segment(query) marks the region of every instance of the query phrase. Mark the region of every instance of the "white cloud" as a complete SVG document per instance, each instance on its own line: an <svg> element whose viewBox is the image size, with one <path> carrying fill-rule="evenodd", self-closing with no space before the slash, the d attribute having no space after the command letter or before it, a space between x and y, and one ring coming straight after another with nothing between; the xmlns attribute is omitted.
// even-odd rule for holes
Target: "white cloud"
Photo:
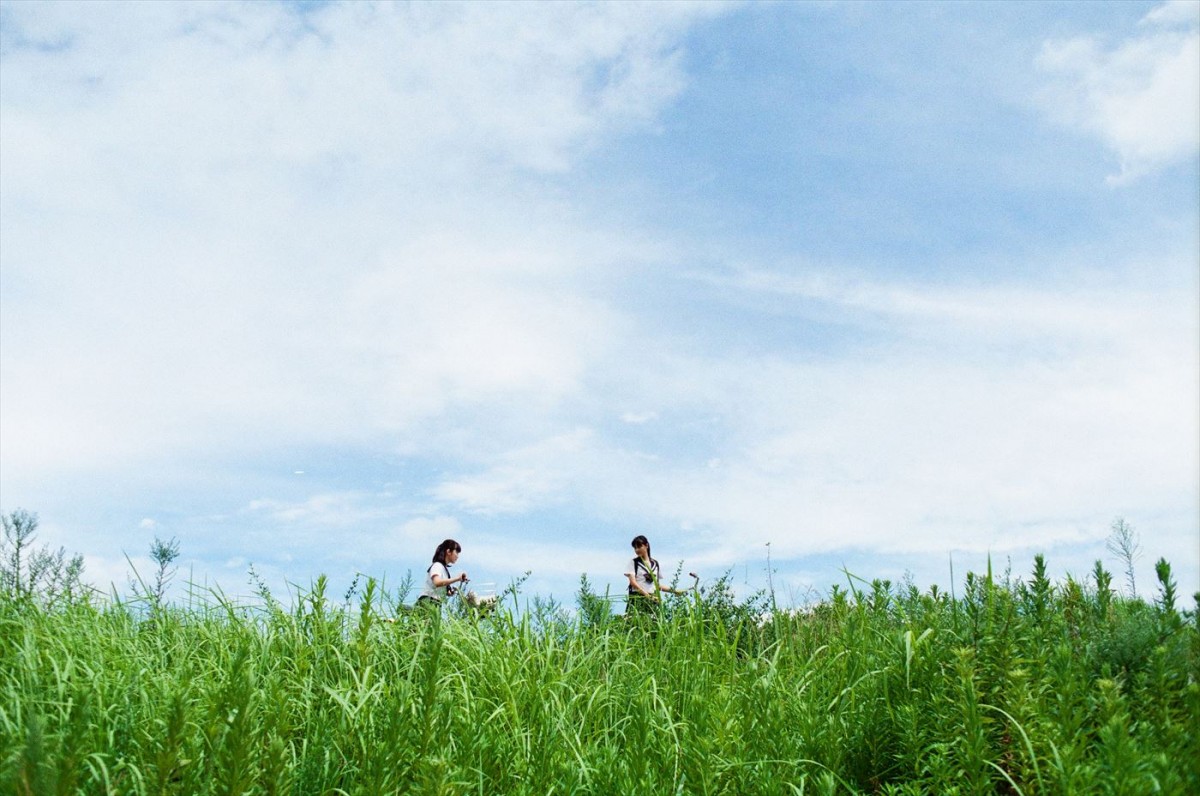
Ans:
<svg viewBox="0 0 1200 796"><path fill-rule="evenodd" d="M708 278L750 315L793 328L836 324L869 338L845 358L763 337L735 352L711 345L722 329L677 337L614 297L631 291L629 263L678 264L674 240L609 227L569 204L564 181L591 149L653 127L686 84L679 47L688 24L726 8L715 4L330 4L299 14L286 4L38 4L4 5L0 158L4 296L0 414L5 491L101 472L108 483L149 464L194 485L222 463L269 451L319 446L438 459L448 474L403 495L332 487L306 459L303 478L263 476L212 524L238 536L184 540L235 572L250 563L275 587L290 567L373 571L427 561L437 539L466 537L468 570L535 571L540 579L619 570L624 537L607 565L610 542L583 527L517 540L491 529L566 506L578 516L640 520L684 541L689 562L718 567L772 541L778 557L860 545L893 552L1000 549L1085 538L1095 516L1161 505L1195 516L1196 303L1151 278L1113 285L933 287L824 273L746 269ZM1056 78L1065 121L1096 133L1119 154L1128 180L1195 151L1194 5L1155 9L1129 41L1109 45L1089 39L1047 43L1040 64ZM124 570L122 561L95 558L101 577Z"/></svg>
<svg viewBox="0 0 1200 796"><path fill-rule="evenodd" d="M251 501L246 507L246 511L252 513L265 513L274 522L286 525L350 526L379 516L379 508L365 508L370 496L361 492L315 494L300 503L266 498Z"/></svg>
<svg viewBox="0 0 1200 796"><path fill-rule="evenodd" d="M456 516L437 512L434 504L390 491L318 492L301 499L260 498L249 502L241 512L240 527L252 529L238 540L238 547L255 560L269 566L296 558L322 558L336 569L344 569L349 562L365 568L370 561L381 567L397 561L407 566L426 559L441 539L463 537L464 526Z"/></svg>
<svg viewBox="0 0 1200 796"><path fill-rule="evenodd" d="M1116 184L1129 181L1183 159L1196 157L1200 143L1200 6L1186 1L1160 5L1143 19L1139 31L1128 39L1110 46L1092 36L1045 42L1037 64L1056 79L1043 98L1049 112L1061 121L1096 135L1118 154L1122 171L1109 179Z"/></svg>
<svg viewBox="0 0 1200 796"><path fill-rule="evenodd" d="M371 540L370 545L372 554L380 558L416 564L422 561L431 560L435 548L442 540L451 538L462 541L465 529L457 518L443 515L432 515L413 518Z"/></svg>
<svg viewBox="0 0 1200 796"><path fill-rule="evenodd" d="M954 549L984 553L1081 543L1117 513L1147 514L1171 505L1185 515L1196 508L1195 484L1200 474L1194 440L1200 437L1200 370L1193 343L1200 334L1194 303L1177 293L1109 286L927 288L864 281L839 283L817 276L794 279L759 272L738 282L741 290L802 294L826 306L817 312L849 324L869 322L887 330L887 343L863 347L851 358L763 356L729 359L716 352L672 352L649 361L627 363L644 393L660 403L660 419L641 437L634 426L620 444L591 432L512 451L474 475L443 485L438 496L480 512L530 512L567 500L597 514L654 518L661 528L687 527L695 561L735 561L769 540L780 557L809 555L849 547L916 554ZM697 435L696 412L713 417L710 432Z"/></svg>
<svg viewBox="0 0 1200 796"><path fill-rule="evenodd" d="M131 581L136 583L131 566L131 560L135 568L145 576L153 570L153 564L148 557L134 557L130 559L93 555L84 555L83 581L106 597L115 591L119 596L128 594Z"/></svg>
<svg viewBox="0 0 1200 796"><path fill-rule="evenodd" d="M637 245L588 228L544 190L543 175L566 170L596 142L649 123L684 85L675 47L687 25L720 9L710 4L496 5L336 4L299 14L284 4L83 5L12 4L5 7L1 213L4 239L3 411L5 469L36 477L71 463L82 469L147 461L178 451L262 446L281 439L332 442L403 434L451 407L513 398L547 407L575 390L589 357L602 349L616 315L578 289L578 281Z"/></svg>
<svg viewBox="0 0 1200 796"><path fill-rule="evenodd" d="M1040 346L1045 356L1065 356L1062 346L1135 345L1168 341L1175 355L1188 345L1187 332L1197 324L1196 303L1184 296L1196 283L1187 262L1161 258L1123 268L1103 277L1085 267L1046 264L1049 275L1041 285L1007 284L1001 279L960 286L881 281L845 272L812 269L784 272L743 266L722 274L698 276L721 287L765 295L781 295L797 301L796 313L825 321L835 319L842 324L902 330L904 334L951 344L957 339L972 344L987 342L992 346Z"/></svg>
<svg viewBox="0 0 1200 796"><path fill-rule="evenodd" d="M621 415L622 422L637 425L641 425L657 419L657 413L652 411L644 412L626 412Z"/></svg>
<svg viewBox="0 0 1200 796"><path fill-rule="evenodd" d="M183 178L186 188L202 188L197 179L237 179L236 172L341 157L408 177L448 170L468 180L471 167L497 160L541 171L569 169L579 149L626 127L651 123L660 107L678 94L684 84L675 51L678 34L696 19L718 10L704 4L561 5L543 8L516 4L413 5L386 3L335 4L299 13L282 4L104 5L62 3L41 7L10 6L6 18L6 123L16 145L35 146L21 131L42 136L44 150L68 153L66 165L35 159L8 174L22 190L36 190L33 180L58 167L64 177L79 169L116 178L115 190L144 179ZM52 51L22 45L28 41L65 42ZM37 195L60 202L61 190L46 187ZM140 154L130 160L96 157L126 151ZM88 127L81 129L75 121L82 110Z"/></svg>
<svg viewBox="0 0 1200 796"><path fill-rule="evenodd" d="M1169 26L1186 28L1193 27L1200 27L1200 5L1194 0L1169 0L1149 11L1140 24L1144 26Z"/></svg>
<svg viewBox="0 0 1200 796"><path fill-rule="evenodd" d="M448 502L468 511L489 514L524 512L559 500L591 456L593 433L584 429L579 429L507 453L484 473L447 480L437 486L433 493L437 499Z"/></svg>

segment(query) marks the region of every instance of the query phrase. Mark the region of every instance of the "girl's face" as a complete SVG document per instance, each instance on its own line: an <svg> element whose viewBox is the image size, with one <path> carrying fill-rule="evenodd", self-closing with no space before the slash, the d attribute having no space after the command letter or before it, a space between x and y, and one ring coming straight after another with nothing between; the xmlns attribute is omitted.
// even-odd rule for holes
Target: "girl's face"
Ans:
<svg viewBox="0 0 1200 796"><path fill-rule="evenodd" d="M459 556L459 551L451 549L446 552L446 560L448 564L453 565L457 560Z"/></svg>
<svg viewBox="0 0 1200 796"><path fill-rule="evenodd" d="M648 549L649 549L647 544L639 544L634 547L635 555L642 558L646 558L648 555Z"/></svg>

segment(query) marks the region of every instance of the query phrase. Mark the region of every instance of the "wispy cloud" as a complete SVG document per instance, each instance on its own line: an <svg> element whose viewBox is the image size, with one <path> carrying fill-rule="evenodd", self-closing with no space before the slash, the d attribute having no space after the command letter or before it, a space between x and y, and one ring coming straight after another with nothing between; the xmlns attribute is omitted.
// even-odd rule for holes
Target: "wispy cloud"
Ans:
<svg viewBox="0 0 1200 796"><path fill-rule="evenodd" d="M45 65L36 72L19 69L6 82L11 128L50 135L45 149L69 135L77 147L71 166L111 170L115 161L90 157L95 147L139 151L131 179L147 178L164 167L170 176L213 175L210 167L267 169L342 154L371 167L390 170L400 163L428 176L428 156L435 152L442 158L433 172L443 174L497 158L518 166L553 171L568 168L580 147L618 130L652 122L658 110L681 90L684 81L674 52L679 30L720 8L703 4L622 4L616 7L569 5L541 9L509 3L447 6L414 4L330 4L299 11L283 3L171 5L150 9L133 4L57 3L6 7L5 55L13 66ZM35 106L52 113L77 113L82 103L92 124L86 131L41 124L20 111ZM14 175L35 174L52 165L36 162Z"/></svg>
<svg viewBox="0 0 1200 796"><path fill-rule="evenodd" d="M568 450L552 441L508 453L494 467L443 487L440 497L463 500L473 511L532 511L568 499L601 515L615 510L655 517L693 538L694 553L732 560L748 547L772 541L779 556L812 554L851 545L903 553L930 553L947 548L1006 551L1039 539L1047 545L1077 541L1088 532L1104 532L1106 519L1135 494L1143 509L1192 501L1192 481L1199 473L1193 442L1200 429L1192 410L1200 401L1200 367L1191 355L1199 330L1193 304L1171 290L1140 294L1123 287L931 287L774 274L763 270L724 282L726 288L798 295L822 302L821 317L879 328L849 358L777 352L738 361L702 351L673 351L671 367L632 365L663 414L645 434L626 435L620 445L597 434L575 434ZM663 445L661 428L680 423L687 446ZM697 411L711 416L709 434L696 436ZM798 304L796 321L804 324L810 311Z"/></svg>
<svg viewBox="0 0 1200 796"><path fill-rule="evenodd" d="M1151 10L1125 40L1110 43L1088 36L1046 41L1039 59L1041 68L1058 79L1044 95L1049 111L1062 121L1100 137L1120 158L1121 171L1109 179L1116 184L1128 182L1181 159L1194 158L1200 149L1200 8L1188 0L1175 0Z"/></svg>
<svg viewBox="0 0 1200 796"><path fill-rule="evenodd" d="M452 479L437 485L433 492L435 498L452 503L466 511L486 513L518 513L561 500L563 489L581 469L579 463L586 458L592 434L584 429L561 435L503 454L498 462L485 473Z"/></svg>
<svg viewBox="0 0 1200 796"><path fill-rule="evenodd" d="M1025 81L1046 31L1011 18L977 38L1002 48L1002 68L970 52L971 74L943 80L965 46L936 47L944 20L928 8L690 3L528 4L176 4L6 3L0 28L0 229L4 310L0 318L0 465L6 501L36 496L61 512L105 510L76 529L48 520L50 539L100 550L118 526L123 549L141 553L153 535L188 534L184 554L238 577L250 563L270 579L423 566L440 537L461 538L472 573L535 570L538 587L573 586L572 571L617 573L633 525L700 564L718 567L770 542L778 560L868 547L897 556L1087 541L1116 513L1161 513L1175 543L1194 533L1198 391L1194 199L1139 194L1136 178L1187 160L1195 152L1195 5L1162 5L1120 41L1078 35L1045 42L1037 65L1060 121L1096 136L1120 156L1124 192L1096 192L1068 168L1042 179L996 178L997 164L1023 158L1007 141L1042 135L1002 92L1018 52ZM841 52L877 45L902 20L924 44L870 66ZM1085 195L1106 213L1103 236L1068 212ZM1037 138L1038 164L1056 163L1060 139ZM1160 226L1133 230L1114 195ZM91 555L101 573L120 571L120 557Z"/></svg>
<svg viewBox="0 0 1200 796"><path fill-rule="evenodd" d="M178 6L31 4L6 6L3 145L5 270L5 310L4 412L22 422L6 424L5 458L26 470L142 461L182 447L208 448L302 437L319 442L399 432L452 406L512 396L543 403L576 389L586 353L603 343L612 315L576 288L573 276L604 265L627 244L580 224L538 191L540 175L566 170L593 142L649 123L683 86L675 49L681 29L718 9L702 4L585 6L334 4L298 14L285 4ZM57 233L49 240L39 232L52 215Z"/></svg>

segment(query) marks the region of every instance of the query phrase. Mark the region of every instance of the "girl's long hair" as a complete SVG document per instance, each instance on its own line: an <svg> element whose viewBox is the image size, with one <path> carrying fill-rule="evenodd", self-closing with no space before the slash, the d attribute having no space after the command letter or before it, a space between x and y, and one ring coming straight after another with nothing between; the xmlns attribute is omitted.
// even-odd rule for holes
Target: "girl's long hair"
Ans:
<svg viewBox="0 0 1200 796"><path fill-rule="evenodd" d="M461 546L454 539L446 539L438 545L433 556L433 562L442 564L444 566L448 567L446 560L446 553L452 550L461 553Z"/></svg>

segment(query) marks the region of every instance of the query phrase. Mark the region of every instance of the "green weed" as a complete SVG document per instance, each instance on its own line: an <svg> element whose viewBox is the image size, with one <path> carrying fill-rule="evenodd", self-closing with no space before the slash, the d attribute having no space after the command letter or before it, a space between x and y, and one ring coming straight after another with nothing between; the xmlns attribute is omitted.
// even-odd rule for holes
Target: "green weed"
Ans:
<svg viewBox="0 0 1200 796"><path fill-rule="evenodd" d="M624 621L582 579L576 613L545 601L524 612L430 614L396 609L404 600L370 577L340 602L329 600L324 578L285 605L261 589L259 605L237 605L219 593L190 592L187 606L99 600L85 595L48 604L9 592L0 597L0 792L20 794L607 794L625 792L688 794L1182 794L1200 792L1200 649L1195 611L1181 611L1168 566L1159 562L1160 594L1152 604L1118 594L1099 565L1088 582L1051 583L1039 555L1030 582L970 572L959 596L848 576L848 586L797 612L767 612L763 595L736 601L726 579L687 597L670 597L657 615Z"/></svg>

